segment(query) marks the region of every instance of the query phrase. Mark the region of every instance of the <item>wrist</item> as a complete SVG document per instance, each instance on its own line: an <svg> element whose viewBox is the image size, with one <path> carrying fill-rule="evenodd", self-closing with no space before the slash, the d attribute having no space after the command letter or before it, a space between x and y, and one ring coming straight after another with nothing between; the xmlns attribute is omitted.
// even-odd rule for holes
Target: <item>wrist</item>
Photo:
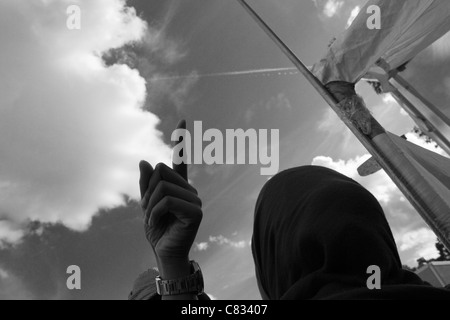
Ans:
<svg viewBox="0 0 450 320"><path fill-rule="evenodd" d="M162 258L158 259L158 268L161 278L165 280L172 280L186 277L191 274L191 265L188 257L183 258Z"/></svg>

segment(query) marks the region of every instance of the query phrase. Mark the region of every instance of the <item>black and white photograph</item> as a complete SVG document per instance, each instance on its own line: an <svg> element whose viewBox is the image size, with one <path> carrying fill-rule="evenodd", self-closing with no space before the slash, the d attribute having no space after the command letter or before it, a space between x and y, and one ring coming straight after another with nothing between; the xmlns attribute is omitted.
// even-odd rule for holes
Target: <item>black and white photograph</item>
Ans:
<svg viewBox="0 0 450 320"><path fill-rule="evenodd" d="M450 0L0 0L0 300L142 300L151 302L153 311L165 300L175 300L165 311L170 318L285 319L299 305L272 302L278 300L450 300Z"/></svg>

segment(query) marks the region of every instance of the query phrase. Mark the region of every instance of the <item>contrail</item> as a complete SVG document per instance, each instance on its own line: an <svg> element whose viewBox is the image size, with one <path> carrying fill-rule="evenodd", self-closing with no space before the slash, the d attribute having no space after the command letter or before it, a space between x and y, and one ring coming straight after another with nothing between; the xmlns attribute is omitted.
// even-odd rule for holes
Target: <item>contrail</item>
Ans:
<svg viewBox="0 0 450 320"><path fill-rule="evenodd" d="M254 75L265 74L272 75L273 73L277 73L277 75L288 75L297 74L298 70L295 68L271 68L269 69L261 69L241 71L227 72L218 73L200 74L196 74L177 76L162 77L158 77L152 78L153 81L168 80L173 80L184 79L195 78L216 77L233 76L250 75Z"/></svg>

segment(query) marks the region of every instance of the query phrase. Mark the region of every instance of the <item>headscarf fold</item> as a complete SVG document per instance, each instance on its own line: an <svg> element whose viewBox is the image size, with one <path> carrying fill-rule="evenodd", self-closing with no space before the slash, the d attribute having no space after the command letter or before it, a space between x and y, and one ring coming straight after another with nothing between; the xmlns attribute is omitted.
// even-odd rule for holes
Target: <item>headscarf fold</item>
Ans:
<svg viewBox="0 0 450 320"><path fill-rule="evenodd" d="M314 166L306 166L285 171L272 178L262 189L256 205L252 245L252 249L258 283L262 297L266 299L388 299L436 298L450 299L450 291L428 287L416 274L403 269L392 233L380 204L369 192L356 182L330 169ZM381 269L381 290L368 290L367 279L372 275L367 273L368 267L375 265Z"/></svg>

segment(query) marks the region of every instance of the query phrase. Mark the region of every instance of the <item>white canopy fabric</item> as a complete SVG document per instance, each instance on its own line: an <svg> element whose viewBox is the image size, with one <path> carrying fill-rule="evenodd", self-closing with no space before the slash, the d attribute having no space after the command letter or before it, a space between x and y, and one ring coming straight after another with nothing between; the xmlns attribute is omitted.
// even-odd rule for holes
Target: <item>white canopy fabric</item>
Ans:
<svg viewBox="0 0 450 320"><path fill-rule="evenodd" d="M333 81L344 81L352 83L358 82L379 60L386 62L381 65L387 72L395 69L412 59L420 52L440 38L450 30L450 0L369 0L362 9L348 30L333 43L325 57L313 67L313 73L325 85ZM367 21L374 13L368 13L368 8L374 5L380 7L381 21L381 29L370 30L367 25Z"/></svg>
<svg viewBox="0 0 450 320"><path fill-rule="evenodd" d="M450 159L444 157L413 144L401 138L389 133L385 133L378 136L373 139L374 143L381 149L383 153L390 155L389 161L395 170L400 180L397 184L408 198L416 207L423 218L428 224L445 243L449 246L450 234Z"/></svg>
<svg viewBox="0 0 450 320"><path fill-rule="evenodd" d="M372 129L369 135L365 134L357 120L343 110L350 103L359 111L364 110L365 106L358 102L354 103L352 88L348 83L355 83L381 58L385 58L392 63L400 63L433 42L431 39L439 38L446 22L444 18L449 14L450 0L372 0L368 2L348 32L333 44L326 58L313 67L314 75L252 8L243 0L237 0L306 78L379 163L446 246L450 249L450 159L445 158L410 143L385 131L381 126L370 114L362 120L370 120ZM363 29L368 17L363 14L368 7L374 4L379 5L383 13L382 30L373 30ZM424 33L413 25L419 21L422 25L429 25ZM329 84L334 81L339 81L342 83ZM438 16L430 19L434 13ZM386 52L392 52L388 57ZM438 28L442 31L435 32Z"/></svg>
<svg viewBox="0 0 450 320"><path fill-rule="evenodd" d="M356 83L369 73L373 75L375 69L385 69L382 73L392 71L414 58L417 54L440 38L450 30L450 0L369 0L348 30L331 45L324 59L314 65L312 72L324 85L337 81ZM450 159L444 158L388 133L382 133L371 140L381 156L386 160L384 165L393 180L429 225L444 242L450 248ZM368 13L368 8L374 5L379 6L381 15L381 29L370 30L366 24L372 13ZM389 83L386 77L385 84Z"/></svg>

